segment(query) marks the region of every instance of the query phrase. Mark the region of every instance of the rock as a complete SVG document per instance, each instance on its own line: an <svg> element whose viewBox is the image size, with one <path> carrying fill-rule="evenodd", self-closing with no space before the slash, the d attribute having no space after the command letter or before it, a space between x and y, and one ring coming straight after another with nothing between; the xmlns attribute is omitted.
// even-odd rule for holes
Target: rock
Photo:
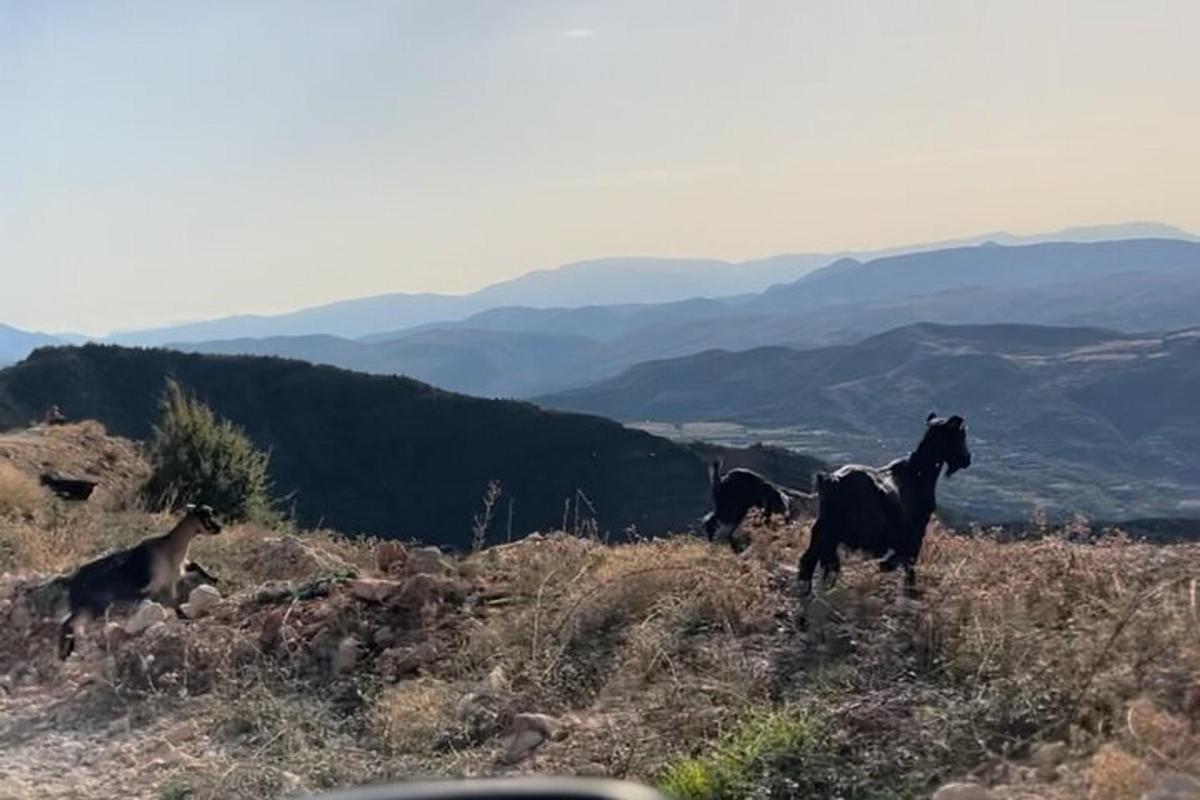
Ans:
<svg viewBox="0 0 1200 800"><path fill-rule="evenodd" d="M485 691L498 695L508 690L509 686L509 681L503 665L498 665L492 669L484 680L481 688Z"/></svg>
<svg viewBox="0 0 1200 800"><path fill-rule="evenodd" d="M356 636L347 636L340 641L332 657L330 667L333 677L343 675L353 670L358 661L361 651L361 643Z"/></svg>
<svg viewBox="0 0 1200 800"><path fill-rule="evenodd" d="M1169 772L1160 776L1154 788L1141 796L1141 800L1200 800L1200 781L1193 777L1179 772Z"/></svg>
<svg viewBox="0 0 1200 800"><path fill-rule="evenodd" d="M496 732L498 713L496 709L497 703L495 698L485 693L469 692L457 702L454 712L454 718L459 724L465 736L465 742L476 743L484 741Z"/></svg>
<svg viewBox="0 0 1200 800"><path fill-rule="evenodd" d="M410 551L403 566L403 574L407 576L427 575L438 576L450 575L457 572L455 564L436 547L426 547Z"/></svg>
<svg viewBox="0 0 1200 800"><path fill-rule="evenodd" d="M246 568L258 581L279 580L304 580L323 573L343 573L349 571L348 565L337 556L310 545L295 535L262 539L247 558Z"/></svg>
<svg viewBox="0 0 1200 800"><path fill-rule="evenodd" d="M1045 782L1050 782L1056 780L1058 776L1058 767L1065 761L1068 754L1068 747L1066 743L1061 741L1043 743L1036 748L1031 758L1031 763L1035 768L1038 779Z"/></svg>
<svg viewBox="0 0 1200 800"><path fill-rule="evenodd" d="M163 741L171 745L179 745L197 738L199 731L194 723L186 722L181 722L165 730L159 735Z"/></svg>
<svg viewBox="0 0 1200 800"><path fill-rule="evenodd" d="M431 642L423 642L417 645L408 647L395 647L385 650L379 657L379 669L387 677L393 680L397 680L411 676L438 659L439 653L438 648Z"/></svg>
<svg viewBox="0 0 1200 800"><path fill-rule="evenodd" d="M1068 754L1068 745L1061 741L1042 743L1035 750L1031 758L1031 763L1037 767L1051 766L1056 767L1065 761Z"/></svg>
<svg viewBox="0 0 1200 800"><path fill-rule="evenodd" d="M369 578L363 578L350 581L346 584L347 591L355 598L365 602L376 603L381 603L400 590L401 586L399 582L390 580Z"/></svg>
<svg viewBox="0 0 1200 800"><path fill-rule="evenodd" d="M111 650L116 648L131 638L123 626L119 623L110 621L104 625L102 635L104 641L107 649Z"/></svg>
<svg viewBox="0 0 1200 800"><path fill-rule="evenodd" d="M140 605L135 613L125 622L124 631L132 637L142 633L157 623L164 622L168 616L163 606L156 602L146 601Z"/></svg>
<svg viewBox="0 0 1200 800"><path fill-rule="evenodd" d="M933 794L931 800L995 800L995 795L986 787L977 783L963 782L961 783L952 783L944 785Z"/></svg>
<svg viewBox="0 0 1200 800"><path fill-rule="evenodd" d="M378 648L385 651L398 645L402 637L400 631L391 626L384 626L374 630L371 634L371 638L374 645Z"/></svg>
<svg viewBox="0 0 1200 800"><path fill-rule="evenodd" d="M530 757L536 749L548 740L562 738L564 734L562 726L556 719L543 714L524 713L516 715L513 719L512 728L501 759L507 764L516 764Z"/></svg>
<svg viewBox="0 0 1200 800"><path fill-rule="evenodd" d="M387 575L399 573L403 568L408 557L408 549L402 543L395 541L383 541L375 547L375 557L377 569L382 573Z"/></svg>
<svg viewBox="0 0 1200 800"><path fill-rule="evenodd" d="M211 585L203 584L192 590L186 603L181 606L182 612L190 618L197 618L203 616L220 604L222 597L219 591Z"/></svg>
<svg viewBox="0 0 1200 800"><path fill-rule="evenodd" d="M396 594L396 598L404 605L415 608L444 601L459 604L466 600L467 592L466 587L454 578L439 575L420 573L405 579Z"/></svg>
<svg viewBox="0 0 1200 800"><path fill-rule="evenodd" d="M272 652L282 642L282 630L285 617L285 611L281 609L275 609L264 618L263 625L259 635L259 644L265 652Z"/></svg>

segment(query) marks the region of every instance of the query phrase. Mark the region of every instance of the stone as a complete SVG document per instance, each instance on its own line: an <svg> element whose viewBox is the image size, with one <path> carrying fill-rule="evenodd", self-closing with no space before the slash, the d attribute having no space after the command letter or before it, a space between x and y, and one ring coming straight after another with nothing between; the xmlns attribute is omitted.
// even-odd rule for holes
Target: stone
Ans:
<svg viewBox="0 0 1200 800"><path fill-rule="evenodd" d="M538 747L548 740L557 740L564 736L563 726L555 719L545 714L524 713L514 716L509 737L506 742L502 760L509 764L516 764L529 758Z"/></svg>
<svg viewBox="0 0 1200 800"><path fill-rule="evenodd" d="M344 638L339 642L331 661L331 674L336 677L352 671L357 663L361 652L361 643L357 637L351 635Z"/></svg>
<svg viewBox="0 0 1200 800"><path fill-rule="evenodd" d="M176 724L159 734L163 741L172 745L179 745L196 739L199 733L195 724L188 722L182 722Z"/></svg>
<svg viewBox="0 0 1200 800"><path fill-rule="evenodd" d="M181 609L185 615L191 618L197 618L207 614L220 604L222 597L219 591L211 585L203 584L193 589L189 595L186 603L182 604Z"/></svg>
<svg viewBox="0 0 1200 800"><path fill-rule="evenodd" d="M400 590L401 584L396 581L372 578L363 578L350 581L345 585L349 594L359 600L370 603L381 603Z"/></svg>
<svg viewBox="0 0 1200 800"><path fill-rule="evenodd" d="M425 575L445 576L457 572L456 568L453 562L449 559L436 547L424 547L409 552L403 567L403 574L408 576Z"/></svg>
<svg viewBox="0 0 1200 800"><path fill-rule="evenodd" d="M383 574L395 574L402 570L408 557L408 549L402 543L395 541L385 541L378 544L375 549L376 568Z"/></svg>
<svg viewBox="0 0 1200 800"><path fill-rule="evenodd" d="M439 655L438 648L431 642L423 642L417 645L406 647L395 647L385 650L379 657L381 672L387 677L393 680L398 680L412 675L419 672L426 666L436 661Z"/></svg>
<svg viewBox="0 0 1200 800"><path fill-rule="evenodd" d="M132 637L142 633L156 624L165 621L168 617L167 612L163 606L156 602L146 601L140 605L135 613L125 622L124 631Z"/></svg>
<svg viewBox="0 0 1200 800"><path fill-rule="evenodd" d="M378 648L385 651L397 646L402 638L402 632L391 626L383 626L372 631L371 638L374 645Z"/></svg>
<svg viewBox="0 0 1200 800"><path fill-rule="evenodd" d="M422 573L411 576L404 580L396 594L397 598L408 607L416 608L445 601L455 603L462 603L466 597L466 589L459 581L446 576Z"/></svg>
<svg viewBox="0 0 1200 800"><path fill-rule="evenodd" d="M1142 795L1141 800L1200 800L1200 781L1193 777L1180 772L1168 772L1158 777L1156 786L1148 792Z"/></svg>
<svg viewBox="0 0 1200 800"><path fill-rule="evenodd" d="M944 785L933 794L931 800L996 800L995 794L981 784L969 782L959 782Z"/></svg>
<svg viewBox="0 0 1200 800"><path fill-rule="evenodd" d="M245 559L245 569L259 581L283 580L288 581L306 580L322 574L339 574L348 572L349 568L342 558L322 550L295 536L289 536L261 539Z"/></svg>
<svg viewBox="0 0 1200 800"><path fill-rule="evenodd" d="M131 637L120 623L110 621L104 624L102 634L103 640L107 648L111 650L117 648Z"/></svg>
<svg viewBox="0 0 1200 800"><path fill-rule="evenodd" d="M275 609L265 617L259 636L259 644L265 652L272 652L282 641L282 631L285 618L285 611L281 609Z"/></svg>
<svg viewBox="0 0 1200 800"><path fill-rule="evenodd" d="M1068 747L1066 743L1061 741L1042 743L1034 751L1031 758L1031 763L1035 768L1038 779L1044 782L1052 782L1058 778L1058 767L1066 760L1068 753Z"/></svg>

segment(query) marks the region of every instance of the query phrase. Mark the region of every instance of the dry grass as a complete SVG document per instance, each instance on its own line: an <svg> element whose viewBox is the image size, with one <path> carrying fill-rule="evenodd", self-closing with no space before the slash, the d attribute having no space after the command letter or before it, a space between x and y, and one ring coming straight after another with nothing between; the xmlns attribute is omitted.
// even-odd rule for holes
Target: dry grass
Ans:
<svg viewBox="0 0 1200 800"><path fill-rule="evenodd" d="M433 747L437 738L451 722L453 706L458 694L452 685L443 681L428 678L408 681L384 690L377 697L370 711L370 726L375 734L389 752L411 754L429 752Z"/></svg>
<svg viewBox="0 0 1200 800"><path fill-rule="evenodd" d="M36 480L8 462L0 461L0 518L29 517L45 503L46 497Z"/></svg>
<svg viewBox="0 0 1200 800"><path fill-rule="evenodd" d="M840 587L801 607L788 572L805 544L806 528L754 528L744 557L689 537L611 546L559 533L473 553L455 565L471 599L417 607L356 602L343 593L263 607L252 599L264 579L253 559L276 530L239 525L198 543L193 556L222 576L237 596L216 616L135 639L118 652L100 687L121 699L120 712L187 719L206 735L194 758L160 779L204 797L270 797L401 774L486 774L505 771L595 772L655 782L686 796L761 796L924 797L941 781L956 778L1004 779L1006 762L1024 763L1039 742L1065 740L1082 787L1075 795L1100 800L1135 798L1162 770L1200 772L1200 613L1196 606L1200 545L1152 546L1114 539L1084 545L1053 537L1012 544L933 528L921 566L921 599L904 601L894 578L849 557ZM19 571L45 570L168 525L168 518L79 511L55 521L38 515L17 537ZM545 744L533 760L511 768L496 760L513 714L551 713L566 725L566 739ZM320 533L297 533L300 542L368 576L403 555L402 549ZM329 669L331 651L351 635L362 644L359 662L348 674ZM260 636L270 616L283 616L280 646L261 647ZM425 646L437 652L396 673L382 666Z"/></svg>

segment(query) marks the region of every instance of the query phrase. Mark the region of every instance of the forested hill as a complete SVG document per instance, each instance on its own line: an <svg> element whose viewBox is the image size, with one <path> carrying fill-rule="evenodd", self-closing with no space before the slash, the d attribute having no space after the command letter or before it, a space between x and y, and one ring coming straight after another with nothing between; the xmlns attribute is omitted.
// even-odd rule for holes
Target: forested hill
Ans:
<svg viewBox="0 0 1200 800"><path fill-rule="evenodd" d="M545 411L529 403L479 399L446 392L410 379L362 374L278 358L197 355L168 351L89 345L39 349L23 362L0 372L0 426L24 425L57 403L70 418L97 418L116 434L143 440L150 435L166 379L174 377L271 453L271 473L280 494L292 494L297 519L304 525L326 524L342 530L462 546L470 541L470 526L488 482L499 481L503 491L490 536L506 537L510 502L514 535L560 526L566 500L583 494L591 503L601 531L619 535L632 526L645 535L684 528L706 510L709 494L704 460L687 447L595 416ZM592 515L584 502L582 516Z"/></svg>

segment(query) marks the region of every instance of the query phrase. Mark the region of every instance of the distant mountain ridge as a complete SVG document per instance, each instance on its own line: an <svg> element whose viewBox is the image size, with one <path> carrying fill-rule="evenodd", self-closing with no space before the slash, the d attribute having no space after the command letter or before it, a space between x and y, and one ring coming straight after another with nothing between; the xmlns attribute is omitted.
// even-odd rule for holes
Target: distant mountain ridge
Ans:
<svg viewBox="0 0 1200 800"><path fill-rule="evenodd" d="M2 324L0 324L0 367L15 362L23 358L35 348L62 343L60 338L52 335L25 331Z"/></svg>
<svg viewBox="0 0 1200 800"><path fill-rule="evenodd" d="M713 350L679 358L643 363L599 384L536 399L546 407L600 414L628 422L690 423L721 422L732 429L715 440L735 444L741 436L797 447L834 461L882 462L907 451L915 442L927 410L965 414L978 450L975 465L948 489L954 502L978 517L1000 519L1026 518L1038 505L1061 514L1078 511L1104 519L1164 516L1200 516L1200 372L1200 327L1164 334L1129 334L1097 329L1010 325L948 326L925 323L888 331L855 344L803 350L775 346L737 352Z"/></svg>
<svg viewBox="0 0 1200 800"><path fill-rule="evenodd" d="M789 284L775 285L761 294L713 300L697 299L661 304L633 304L566 309L498 308L452 323L441 323L349 341L332 337L292 337L171 344L184 350L286 356L381 374L405 374L451 389L483 396L534 396L586 385L611 377L640 362L684 356L712 348L739 350L771 345L805 348L854 342L888 329L928 321L951 324L1021 323L1100 327L1130 332L1200 326L1200 242L1148 239L1084 244L1067 243L953 248L861 262L843 260Z"/></svg>
<svg viewBox="0 0 1200 800"><path fill-rule="evenodd" d="M465 295L423 294L389 294L340 301L277 315L238 315L224 318L114 334L105 340L119 344L158 345L173 341L192 341L322 333L351 338L440 322L453 322L489 309L506 306L563 307L674 302L698 297L713 298L756 293L776 284L789 282L844 257L867 260L893 255L980 244L989 240L1011 245L1053 240L1098 241L1155 237L1200 241L1180 229L1157 223L1130 223L1071 228L1059 232L1023 236L997 232L951 240L871 250L828 253L791 253L737 262L698 258L604 258L571 263L549 270L536 270Z"/></svg>

